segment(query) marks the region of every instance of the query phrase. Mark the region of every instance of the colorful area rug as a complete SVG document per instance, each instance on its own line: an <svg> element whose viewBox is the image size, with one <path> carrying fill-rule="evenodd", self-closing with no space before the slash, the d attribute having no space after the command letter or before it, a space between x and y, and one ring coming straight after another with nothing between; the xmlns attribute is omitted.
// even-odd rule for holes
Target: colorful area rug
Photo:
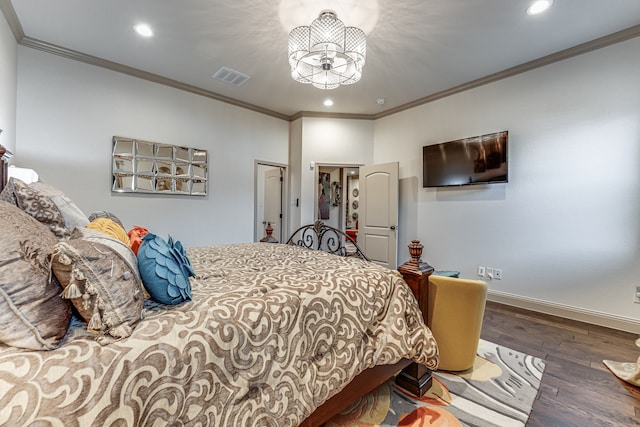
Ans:
<svg viewBox="0 0 640 427"><path fill-rule="evenodd" d="M603 362L608 369L616 376L620 379L629 383L637 387L640 387L640 355L635 362L623 362L608 360L603 360ZM635 342L636 346L640 347L640 337Z"/></svg>
<svg viewBox="0 0 640 427"><path fill-rule="evenodd" d="M481 339L473 369L458 373L451 373L442 371L434 372L432 388L422 398L418 398L396 386L393 380L388 381L369 394L360 399L351 406L328 422L325 427L349 426L354 427L393 426L477 426L496 427L525 426L538 392L545 365L543 360L485 341Z"/></svg>

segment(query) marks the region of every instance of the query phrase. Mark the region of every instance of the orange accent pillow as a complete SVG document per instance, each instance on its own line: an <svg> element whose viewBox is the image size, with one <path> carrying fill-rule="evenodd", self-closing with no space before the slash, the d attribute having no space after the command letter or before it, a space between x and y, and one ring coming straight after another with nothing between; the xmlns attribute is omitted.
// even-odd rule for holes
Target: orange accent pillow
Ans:
<svg viewBox="0 0 640 427"><path fill-rule="evenodd" d="M146 228L139 226L135 226L129 230L128 235L130 241L129 245L133 252L137 255L140 246L142 242L143 237L148 234L148 230Z"/></svg>

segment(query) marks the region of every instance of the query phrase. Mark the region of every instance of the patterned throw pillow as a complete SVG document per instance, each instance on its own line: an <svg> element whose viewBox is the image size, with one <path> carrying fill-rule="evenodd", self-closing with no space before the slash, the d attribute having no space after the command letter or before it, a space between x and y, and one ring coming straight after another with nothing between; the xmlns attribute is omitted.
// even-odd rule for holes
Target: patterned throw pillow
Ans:
<svg viewBox="0 0 640 427"><path fill-rule="evenodd" d="M140 273L144 286L154 301L164 304L177 304L187 301L191 301L191 287L188 276L196 276L184 249L179 241L174 242L170 236L168 242L151 233L149 233L142 238L142 243L138 251L138 264Z"/></svg>
<svg viewBox="0 0 640 427"><path fill-rule="evenodd" d="M142 285L136 266L135 256L125 244L102 233L93 230L77 228L69 240L60 241L55 245L52 260L52 270L64 288L63 297L71 300L80 315L87 323L87 330L99 334L97 339L100 344L106 344L130 336L136 324L141 320L144 300Z"/></svg>
<svg viewBox="0 0 640 427"><path fill-rule="evenodd" d="M58 189L41 181L27 184L16 178L11 178L15 196L19 207L39 221L48 226L58 238L68 238L72 229L77 226L83 226L88 225L89 221L85 214L62 192Z"/></svg>
<svg viewBox="0 0 640 427"><path fill-rule="evenodd" d="M59 296L63 289L54 277L50 279L49 260L54 246L58 241L48 228L15 206L0 200L0 228L2 232L0 243L0 342L17 347L38 350L50 350L56 348L66 333L71 317L71 304Z"/></svg>

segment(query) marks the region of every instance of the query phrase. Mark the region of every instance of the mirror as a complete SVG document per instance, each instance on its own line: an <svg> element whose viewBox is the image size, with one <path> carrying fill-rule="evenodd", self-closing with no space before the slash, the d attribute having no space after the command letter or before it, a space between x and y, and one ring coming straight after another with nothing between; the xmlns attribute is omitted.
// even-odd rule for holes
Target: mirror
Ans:
<svg viewBox="0 0 640 427"><path fill-rule="evenodd" d="M113 144L112 157L112 192L135 192L165 194L198 195L207 195L208 167L208 155L206 150L138 140L124 137L114 136L112 140Z"/></svg>

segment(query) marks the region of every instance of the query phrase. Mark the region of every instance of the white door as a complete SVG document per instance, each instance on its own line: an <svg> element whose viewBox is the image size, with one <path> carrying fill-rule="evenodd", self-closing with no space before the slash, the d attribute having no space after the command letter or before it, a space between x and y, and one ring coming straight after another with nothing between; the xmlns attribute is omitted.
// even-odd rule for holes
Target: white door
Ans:
<svg viewBox="0 0 640 427"><path fill-rule="evenodd" d="M266 234L265 230L269 222L273 230L272 236L282 243L282 238L281 234L283 218L282 214L283 194L283 169L279 167L275 167L266 165L258 165L258 185L256 197L257 208L256 211L256 232L255 241L262 239Z"/></svg>
<svg viewBox="0 0 640 427"><path fill-rule="evenodd" d="M392 269L397 269L397 237L399 194L399 162L360 167L359 178L359 190L360 204L358 242L367 257L371 260Z"/></svg>

